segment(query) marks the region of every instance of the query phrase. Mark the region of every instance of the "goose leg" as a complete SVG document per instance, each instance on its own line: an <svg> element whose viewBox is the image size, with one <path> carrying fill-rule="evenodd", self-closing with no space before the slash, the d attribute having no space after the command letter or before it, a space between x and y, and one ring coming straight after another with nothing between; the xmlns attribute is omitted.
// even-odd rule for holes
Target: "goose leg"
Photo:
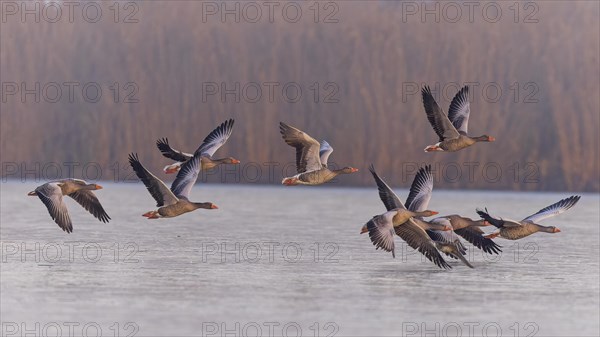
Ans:
<svg viewBox="0 0 600 337"><path fill-rule="evenodd" d="M498 232L496 233L492 233L484 236L484 238L493 239L500 235L500 233Z"/></svg>
<svg viewBox="0 0 600 337"><path fill-rule="evenodd" d="M160 217L158 211L153 210L155 211L149 211L143 214L142 216L146 217L150 219L155 219Z"/></svg>

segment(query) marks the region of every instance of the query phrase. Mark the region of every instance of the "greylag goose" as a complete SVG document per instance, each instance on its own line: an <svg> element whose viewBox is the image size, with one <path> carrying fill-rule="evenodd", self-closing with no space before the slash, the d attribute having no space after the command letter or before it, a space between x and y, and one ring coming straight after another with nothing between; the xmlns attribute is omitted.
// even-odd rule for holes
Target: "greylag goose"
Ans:
<svg viewBox="0 0 600 337"><path fill-rule="evenodd" d="M93 184L88 184L86 181L78 179L65 179L45 183L37 187L35 190L28 193L29 196L38 196L47 208L51 217L64 232L71 233L73 230L72 223L66 205L63 200L62 196L68 196L72 198L95 217L102 222L107 223L111 219L105 211L96 196L92 191L102 189L101 185Z"/></svg>
<svg viewBox="0 0 600 337"><path fill-rule="evenodd" d="M425 110L428 120L435 131L439 138L439 142L433 145L430 145L425 148L424 152L441 151L447 151L452 152L457 151L472 145L478 142L494 142L495 138L487 135L483 135L478 137L472 137L468 136L468 122L470 114L470 104L468 98L468 86L463 87L455 96L452 101L447 116L433 98L430 87L426 86L422 90L422 98Z"/></svg>
<svg viewBox="0 0 600 337"><path fill-rule="evenodd" d="M474 221L469 218L459 216L455 214L436 218L429 222L434 223L444 224L451 227L452 231L448 233L443 237L436 236L431 239L438 240L442 240L447 243L453 243L460 242L456 236L457 234L478 248L484 250L484 252L492 254L501 252L500 246L490 239L483 237L484 232L478 227L489 226L490 224L484 220ZM416 211L427 209L432 193L434 180L430 165L420 169L415 177L411 186L409 195L406 201L406 206L409 210ZM436 233L427 232L431 235ZM433 228L428 228L431 230L437 230Z"/></svg>
<svg viewBox="0 0 600 337"><path fill-rule="evenodd" d="M205 138L200 146L195 153L200 152L201 154L201 166L202 170L207 170L215 167L221 164L238 164L241 162L233 157L229 157L220 159L212 159L212 157L217 150L226 142L231 135L233 129L234 121L233 119L229 119L216 128ZM156 144L163 156L176 161L177 162L167 166L163 169L166 174L179 172L181 165L193 157L193 154L186 153L172 148L169 143L167 138L163 138L156 141Z"/></svg>
<svg viewBox="0 0 600 337"><path fill-rule="evenodd" d="M305 185L319 185L327 182L333 179L340 174L350 174L358 171L358 169L351 167L345 167L341 169L332 170L327 167L328 156L333 152L333 148L325 141L320 143L310 136L298 129L281 122L280 123L280 132L286 143L296 149L296 162L297 174L291 177L287 177L282 180L283 185L291 186L300 184Z"/></svg>
<svg viewBox="0 0 600 337"><path fill-rule="evenodd" d="M453 258L461 260L464 264L473 269L473 266L463 257L466 253L466 248L454 232L451 223L447 219L441 218L437 218L430 221L425 221L415 217L417 224L422 223L428 226L420 225L426 232L433 241L437 249ZM430 201L433 189L433 175L431 171L431 164L419 169L411 185L409 195L406 201L406 207L411 211L417 212L425 210L428 206Z"/></svg>
<svg viewBox="0 0 600 337"><path fill-rule="evenodd" d="M424 229L415 222L415 218L410 217L403 223L395 225L404 219L398 217L395 222L393 217L400 213L406 214L412 214L412 216L430 216L438 213L433 211L415 212L409 211L391 189L376 173L373 165L371 165L370 170L377 184L380 198L388 211L380 216L376 216L372 219L361 229L361 233L368 231L371 240L377 249L381 248L386 251L391 251L394 257L393 233L399 236L411 247L417 250L440 268L448 269L452 268L444 259L440 254L435 245Z"/></svg>
<svg viewBox="0 0 600 337"><path fill-rule="evenodd" d="M494 238L498 236L511 240L517 240L528 236L537 232L554 233L561 232L556 226L543 226L535 223L544 219L552 217L564 212L574 206L579 200L581 196L573 196L564 199L544 208L520 221L505 219L499 219L491 217L487 211L477 210L477 213L486 221L498 228L497 232L487 235L486 238Z"/></svg>
<svg viewBox="0 0 600 337"><path fill-rule="evenodd" d="M188 198L191 190L197 179L201 166L201 161L202 153L197 151L194 156L183 164L174 181L170 190L162 181L147 170L139 161L137 154L129 154L129 162L136 174L156 201L158 209L142 214L149 219L157 219L163 217L175 217L200 208L207 209L217 209L218 207L210 202L191 202Z"/></svg>

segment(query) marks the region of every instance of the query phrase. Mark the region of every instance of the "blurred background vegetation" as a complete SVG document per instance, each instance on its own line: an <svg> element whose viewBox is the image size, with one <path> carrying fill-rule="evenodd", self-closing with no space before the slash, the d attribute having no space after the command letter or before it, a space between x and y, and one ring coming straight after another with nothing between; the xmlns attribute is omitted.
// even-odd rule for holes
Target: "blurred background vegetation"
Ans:
<svg viewBox="0 0 600 337"><path fill-rule="evenodd" d="M0 122L0 154L4 176L20 177L7 162L31 169L36 163L95 162L104 169L101 179L113 180L115 166L125 174L127 154L136 151L145 165L163 179L160 169L170 161L160 156L154 144L159 137L168 137L173 147L192 152L211 129L229 117L237 119L233 135L216 156L233 156L246 164L253 161L263 168L261 178L246 179L241 165L239 182L279 183L284 172L277 168L270 177L264 163L279 162L281 167L293 161L293 150L280 139L278 121L285 121L331 143L335 150L330 161L362 169L360 173L338 179L339 185L373 185L367 167L372 162L394 186L408 186L415 166L432 162L440 180L435 187L489 189L599 191L600 62L599 57L599 3L595 1L552 1L535 3L535 11L518 1L518 15L507 2L499 3L503 16L496 22L485 20L480 7L475 8L473 23L467 16L466 6L458 23L452 8L440 9L439 23L434 16L409 15L407 5L399 2L340 1L326 8L327 2L319 3L319 20L315 20L314 2L301 3L302 17L295 23L288 23L276 7L271 24L267 7L262 6L262 18L253 24L243 12L238 23L233 16L207 15L207 2L181 1L135 1L134 23L122 22L134 10L122 4L115 24L114 12L104 3L102 17L97 23L84 22L76 8L74 22L68 22L65 12L60 23L36 22L33 17L7 16L6 7L0 29L0 75L3 88ZM424 154L423 148L438 141L425 116L418 88L430 84L438 101L445 111L459 86L472 82L480 84L472 87L470 133L495 135L497 142L480 144L456 153ZM33 96L7 95L12 82L33 89L38 82L42 88L52 81L62 85L62 97L54 104L41 95L37 103ZM252 88L236 102L233 95L203 97L210 82L230 89L253 82L263 87L261 100L249 102L256 95ZM285 101L280 89L289 81L302 87L302 96L296 104ZM82 86L88 82L98 83L103 93L95 104L82 99ZM203 180L236 182L235 176L216 172ZM74 90L74 102L69 102L66 82L80 82ZM268 99L267 82L278 82L273 102ZM470 180L465 163L480 163ZM481 171L491 163L503 171L497 182L495 170ZM124 102L130 92L137 103ZM336 102L323 102L328 93ZM115 82L120 96L115 98ZM315 103L315 89L320 95Z"/></svg>

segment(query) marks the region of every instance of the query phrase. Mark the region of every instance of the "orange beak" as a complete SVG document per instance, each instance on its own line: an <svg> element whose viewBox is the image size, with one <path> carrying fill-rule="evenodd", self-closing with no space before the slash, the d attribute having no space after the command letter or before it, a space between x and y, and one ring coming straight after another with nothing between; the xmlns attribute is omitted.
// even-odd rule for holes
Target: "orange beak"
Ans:
<svg viewBox="0 0 600 337"><path fill-rule="evenodd" d="M96 190L104 188L100 185L96 184L94 185L96 189Z"/></svg>
<svg viewBox="0 0 600 337"><path fill-rule="evenodd" d="M167 169L164 171L166 174L170 174L175 173L178 171L176 168L171 168Z"/></svg>
<svg viewBox="0 0 600 337"><path fill-rule="evenodd" d="M439 150L440 149L439 146L431 145L427 147L426 147L424 151L427 152L434 152Z"/></svg>
<svg viewBox="0 0 600 337"><path fill-rule="evenodd" d="M241 162L240 161L236 159L232 159L232 164L240 164Z"/></svg>
<svg viewBox="0 0 600 337"><path fill-rule="evenodd" d="M494 137L490 136L488 136L488 141L490 142L494 142L496 139Z"/></svg>
<svg viewBox="0 0 600 337"><path fill-rule="evenodd" d="M360 171L356 168L351 168L351 173L354 173Z"/></svg>
<svg viewBox="0 0 600 337"><path fill-rule="evenodd" d="M211 209L218 209L217 205L213 204L211 205Z"/></svg>
<svg viewBox="0 0 600 337"><path fill-rule="evenodd" d="M451 226L445 225L443 230L446 231L451 231L453 228Z"/></svg>
<svg viewBox="0 0 600 337"><path fill-rule="evenodd" d="M363 226L361 229L361 230L360 234L364 234L364 233L368 232L367 226Z"/></svg>
<svg viewBox="0 0 600 337"><path fill-rule="evenodd" d="M440 213L439 212L433 211L431 211L432 215L436 215Z"/></svg>
<svg viewBox="0 0 600 337"><path fill-rule="evenodd" d="M556 228L552 231L555 233L561 232L562 231L558 228Z"/></svg>

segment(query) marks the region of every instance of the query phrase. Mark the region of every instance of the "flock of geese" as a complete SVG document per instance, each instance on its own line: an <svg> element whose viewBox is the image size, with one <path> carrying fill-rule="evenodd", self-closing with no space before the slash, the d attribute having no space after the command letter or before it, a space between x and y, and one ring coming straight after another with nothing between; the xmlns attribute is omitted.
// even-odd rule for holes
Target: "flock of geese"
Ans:
<svg viewBox="0 0 600 337"><path fill-rule="evenodd" d="M537 232L554 233L561 232L557 227L538 225L539 221L559 214L573 207L579 200L580 196L571 196L544 208L520 221L492 217L487 210L476 209L481 219L475 220L455 214L435 218L428 221L424 219L438 214L428 208L433 189L433 176L430 165L420 168L413 180L406 202L402 202L385 181L376 172L372 164L369 169L378 188L380 198L387 212L375 216L363 226L360 233L368 233L373 246L395 255L395 239L396 235L439 267L446 269L453 268L445 260L441 253L459 260L469 267L474 268L465 258L466 248L460 238L489 254L499 254L502 248L492 240L498 236L511 240L521 239ZM232 157L217 159L213 158L216 151L227 142L233 131L234 119L228 119L212 131L192 155L172 148L167 138L160 139L155 143L162 155L174 161L162 170L167 174L177 174L170 187L145 168L135 153L129 155L129 164L155 200L157 209L146 212L142 216L152 219L175 217L199 209L218 209L213 202L194 202L189 200L189 195L201 170L208 170L222 164L240 164L239 160ZM425 152L440 151L452 152L461 150L479 142L494 142L494 138L487 135L473 137L468 135L468 123L470 115L470 104L468 98L468 86L463 87L453 98L447 114L442 110L433 97L430 88L426 86L422 90L422 99L427 118L439 138L438 142L425 148ZM341 169L330 169L327 164L333 149L325 140L319 142L306 133L280 121L280 132L285 142L295 149L297 174L282 180L282 185L319 185L327 182L342 174L356 173L358 169L349 166ZM47 208L52 219L67 233L72 233L73 227L63 196L69 196L99 220L106 223L110 218L93 192L103 187L78 179L64 179L45 183L27 195L38 196ZM486 235L481 227L492 226L496 228L495 232Z"/></svg>

